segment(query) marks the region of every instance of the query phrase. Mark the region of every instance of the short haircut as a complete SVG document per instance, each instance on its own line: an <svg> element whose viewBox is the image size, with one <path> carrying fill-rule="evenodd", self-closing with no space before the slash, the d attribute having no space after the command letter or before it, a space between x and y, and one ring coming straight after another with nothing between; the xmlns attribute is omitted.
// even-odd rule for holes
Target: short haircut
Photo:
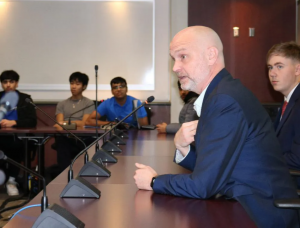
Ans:
<svg viewBox="0 0 300 228"><path fill-rule="evenodd" d="M121 77L118 76L118 77L113 78L110 83L111 87L112 87L113 84L125 84L126 87L127 85L127 83L125 79Z"/></svg>
<svg viewBox="0 0 300 228"><path fill-rule="evenodd" d="M268 62L271 56L280 56L288 58L300 62L300 47L296 42L292 41L290 42L288 42L276 44L268 51L267 56L267 62Z"/></svg>
<svg viewBox="0 0 300 228"><path fill-rule="evenodd" d="M12 70L5 70L7 71L3 71L0 76L0 81L3 82L5 80L13 80L17 82L18 82L20 77L18 73Z"/></svg>
<svg viewBox="0 0 300 228"><path fill-rule="evenodd" d="M77 81L82 83L83 86L87 86L88 84L89 78L86 74L79 72L75 72L71 74L69 78L69 82L72 83L70 82L74 81L78 80Z"/></svg>

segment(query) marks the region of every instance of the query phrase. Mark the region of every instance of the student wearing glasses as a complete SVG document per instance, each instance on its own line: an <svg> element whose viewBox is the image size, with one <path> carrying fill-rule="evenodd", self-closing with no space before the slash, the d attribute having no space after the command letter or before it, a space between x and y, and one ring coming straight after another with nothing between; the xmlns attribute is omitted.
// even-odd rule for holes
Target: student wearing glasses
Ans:
<svg viewBox="0 0 300 228"><path fill-rule="evenodd" d="M98 120L98 125L103 125L108 124L115 121L116 119L119 120L123 119L126 116L134 109L133 100L137 100L137 99L131 96L127 95L128 90L127 87L127 83L125 79L121 77L116 77L111 80L110 84L113 97L106 100L100 104L97 108L97 117L99 120L101 116L106 116L107 121ZM130 126L137 127L137 121L138 121L140 126L148 125L148 120L146 111L144 106L137 111L137 120L132 115L123 122L127 123ZM96 111L93 111L86 121L86 125L90 125L95 126L96 124ZM138 99L137 105L141 105L141 103Z"/></svg>

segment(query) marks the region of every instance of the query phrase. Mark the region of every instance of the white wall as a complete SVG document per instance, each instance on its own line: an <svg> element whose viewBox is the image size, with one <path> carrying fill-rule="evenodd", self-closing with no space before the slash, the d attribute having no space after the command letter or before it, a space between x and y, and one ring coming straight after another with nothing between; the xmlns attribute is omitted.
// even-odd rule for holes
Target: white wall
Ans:
<svg viewBox="0 0 300 228"><path fill-rule="evenodd" d="M168 74L168 51L170 18L169 17L169 0L109 1L26 1L19 0L0 3L0 44L1 48L0 63L0 70L13 69L17 71L21 77L19 89L32 95L35 100L62 100L70 95L68 78L70 74L76 71L80 71L89 75L90 81L85 95L90 98L95 98L95 77L94 66L99 65L98 79L99 97L104 99L111 96L109 82L113 77L122 76L127 79L130 92L139 98L144 99L151 95L155 95L158 101L169 101L169 88L167 78L163 76Z"/></svg>
<svg viewBox="0 0 300 228"><path fill-rule="evenodd" d="M31 94L35 101L56 101L65 99L70 96L68 78L73 71L80 71L89 75L90 81L85 96L95 99L95 79L94 66L99 65L98 80L98 99L105 99L111 96L109 81L116 76L122 76L127 79L129 86L129 94L143 100L153 94L156 102L172 102L171 109L172 122L177 122L182 103L178 95L177 78L172 73L172 64L169 55L169 43L171 39L178 31L187 26L187 0L143 0L137 1L145 5L137 6L136 0L129 0L122 2L100 0L92 1L66 1L54 0L50 1L36 0L31 1L17 0L0 2L0 42L1 46L0 65L0 70L15 69L21 76L19 87L21 91ZM99 4L107 4L107 9L102 9ZM117 29L121 33L116 33Z"/></svg>

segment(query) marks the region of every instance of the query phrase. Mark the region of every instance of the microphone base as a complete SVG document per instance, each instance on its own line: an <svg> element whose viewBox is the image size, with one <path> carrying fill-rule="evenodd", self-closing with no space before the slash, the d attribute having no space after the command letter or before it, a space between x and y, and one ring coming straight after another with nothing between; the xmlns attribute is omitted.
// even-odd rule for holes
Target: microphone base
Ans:
<svg viewBox="0 0 300 228"><path fill-rule="evenodd" d="M103 149L101 148L99 149L98 149L92 158L92 160L97 162L97 163L101 164L101 162L102 161L102 162L107 163L117 163L118 159L114 156ZM98 160L102 160L101 161L100 161Z"/></svg>
<svg viewBox="0 0 300 228"><path fill-rule="evenodd" d="M123 151L117 146L113 143L110 141L108 140L104 143L103 144L101 148L102 148L107 151L110 152L119 153Z"/></svg>
<svg viewBox="0 0 300 228"><path fill-rule="evenodd" d="M129 138L128 135L121 130L117 129L115 129L114 132L114 134L119 136L120 138L124 139L128 139Z"/></svg>
<svg viewBox="0 0 300 228"><path fill-rule="evenodd" d="M76 123L73 123L69 124L63 125L65 129L70 130L76 130L77 128L77 124Z"/></svg>
<svg viewBox="0 0 300 228"><path fill-rule="evenodd" d="M109 140L110 141L116 145L126 145L126 143L122 138L115 134L113 134Z"/></svg>
<svg viewBox="0 0 300 228"><path fill-rule="evenodd" d="M111 172L102 165L97 162L93 160L92 160L88 162L83 166L78 175L82 177L109 177L111 176Z"/></svg>
<svg viewBox="0 0 300 228"><path fill-rule="evenodd" d="M40 215L37 219L32 228L44 228L42 227L53 228L63 227L68 228L84 228L85 224L75 216L71 213L57 204L53 204Z"/></svg>
<svg viewBox="0 0 300 228"><path fill-rule="evenodd" d="M63 190L61 194L60 195L61 198L95 198L99 199L101 194L101 192L95 187L90 183L84 179L80 177L76 177L76 178L71 180Z"/></svg>

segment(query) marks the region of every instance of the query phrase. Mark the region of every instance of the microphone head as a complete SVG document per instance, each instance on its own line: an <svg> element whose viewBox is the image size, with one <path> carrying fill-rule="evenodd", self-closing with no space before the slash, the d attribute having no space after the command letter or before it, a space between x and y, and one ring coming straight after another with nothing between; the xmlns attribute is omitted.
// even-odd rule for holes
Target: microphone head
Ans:
<svg viewBox="0 0 300 228"><path fill-rule="evenodd" d="M14 91L10 91L10 92L5 93L5 95L1 98L0 103L2 106L4 103L5 107L6 105L7 111L9 111L14 108L15 108L18 102L19 98L18 93Z"/></svg>
<svg viewBox="0 0 300 228"><path fill-rule="evenodd" d="M4 174L3 170L0 170L0 185L3 185L5 183L6 177L5 172Z"/></svg>
<svg viewBox="0 0 300 228"><path fill-rule="evenodd" d="M28 103L32 102L31 101L31 99L27 98L24 100Z"/></svg>
<svg viewBox="0 0 300 228"><path fill-rule="evenodd" d="M150 103L155 99L154 96L151 96L147 98L147 103Z"/></svg>
<svg viewBox="0 0 300 228"><path fill-rule="evenodd" d="M0 151L0 160L7 158L6 157L3 151L1 149Z"/></svg>
<svg viewBox="0 0 300 228"><path fill-rule="evenodd" d="M98 65L95 65L95 70L98 71Z"/></svg>

